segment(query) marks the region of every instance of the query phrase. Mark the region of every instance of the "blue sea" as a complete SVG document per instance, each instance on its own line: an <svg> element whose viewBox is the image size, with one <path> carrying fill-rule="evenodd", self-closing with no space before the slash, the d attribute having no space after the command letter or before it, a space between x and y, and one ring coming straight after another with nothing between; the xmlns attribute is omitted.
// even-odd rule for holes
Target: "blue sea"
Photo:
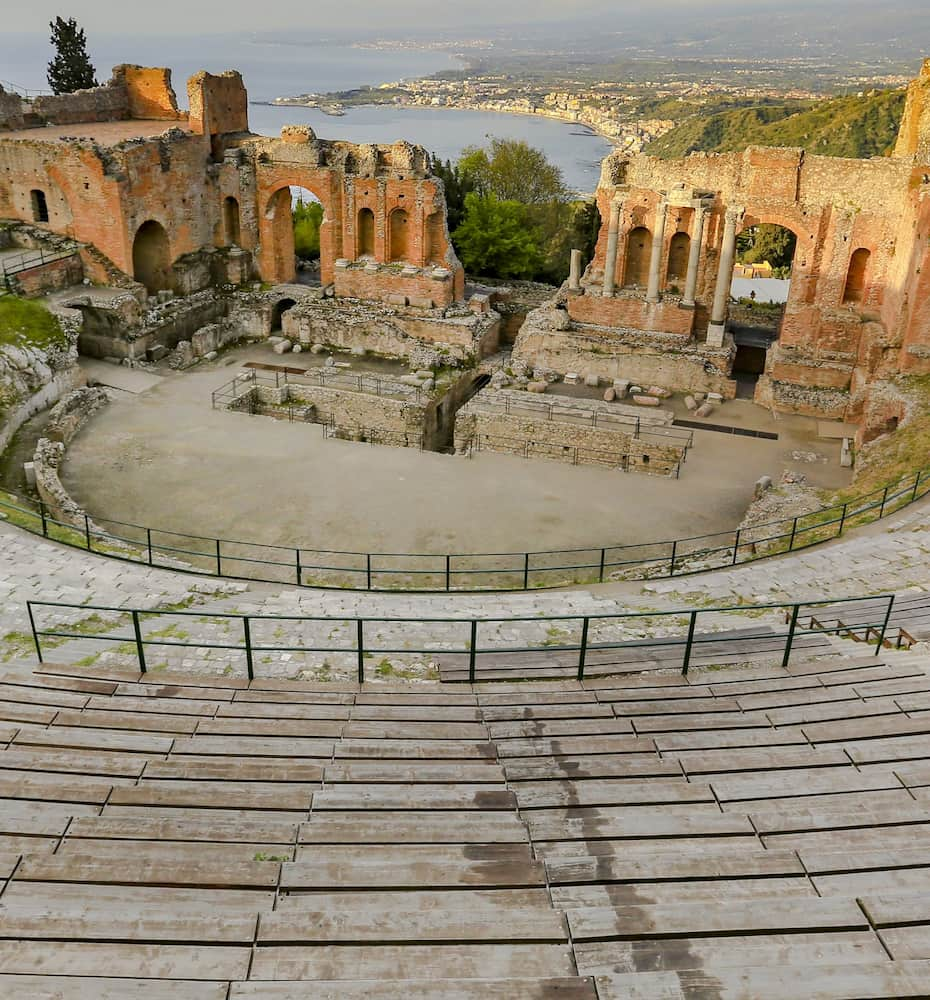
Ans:
<svg viewBox="0 0 930 1000"><path fill-rule="evenodd" d="M214 72L238 68L242 73L252 102L272 101L277 96L342 90L423 76L462 65L449 53L431 50L389 50L354 47L343 41L273 39L259 36L167 37L109 35L88 38L89 49L101 82L108 78L111 66L121 63L170 66L180 105L186 105L184 80L201 68ZM316 110L255 104L249 108L252 131L275 136L285 124L309 124L322 138L388 143L403 139L420 144L445 159L456 159L465 146L482 145L491 137L522 139L542 151L562 169L567 185L588 193L596 187L602 159L612 148L604 139L577 125L529 116L425 108L365 107L349 109L344 117L333 117ZM46 88L46 65L52 53L46 36L0 33L0 82L36 92Z"/></svg>

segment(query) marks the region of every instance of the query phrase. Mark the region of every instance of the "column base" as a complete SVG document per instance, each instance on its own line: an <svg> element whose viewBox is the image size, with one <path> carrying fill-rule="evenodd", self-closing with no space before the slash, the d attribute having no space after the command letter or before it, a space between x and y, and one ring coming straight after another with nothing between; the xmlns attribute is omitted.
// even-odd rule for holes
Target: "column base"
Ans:
<svg viewBox="0 0 930 1000"><path fill-rule="evenodd" d="M722 323L710 323L708 327L706 341L708 347L719 348L723 346L726 327L725 321Z"/></svg>

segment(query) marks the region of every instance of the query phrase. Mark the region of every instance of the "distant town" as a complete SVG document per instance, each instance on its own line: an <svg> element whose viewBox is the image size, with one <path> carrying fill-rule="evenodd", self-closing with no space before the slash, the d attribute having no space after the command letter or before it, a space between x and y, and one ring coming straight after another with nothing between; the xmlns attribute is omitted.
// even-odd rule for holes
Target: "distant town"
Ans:
<svg viewBox="0 0 930 1000"><path fill-rule="evenodd" d="M653 78L619 83L615 80L574 79L563 73L543 73L532 79L517 72L490 72L472 67L458 71L447 71L428 77L324 94L307 93L275 98L273 105L316 108L327 114L340 116L350 107L391 104L404 107L426 107L541 116L577 124L599 134L618 147L635 154L672 128L698 105L724 100L753 102L818 100L837 92L840 87L855 94L859 88L900 86L908 79L894 74L848 75L841 81L832 76L830 91L785 85L779 73L762 62L743 67L724 62L717 71L697 73L692 77L677 64L674 72L660 72ZM464 53L487 48L489 43L477 39L471 44L439 42L419 47L446 48L460 53L463 62L471 58ZM369 47L397 47L397 43L368 43ZM772 83L763 82L768 74L776 78Z"/></svg>

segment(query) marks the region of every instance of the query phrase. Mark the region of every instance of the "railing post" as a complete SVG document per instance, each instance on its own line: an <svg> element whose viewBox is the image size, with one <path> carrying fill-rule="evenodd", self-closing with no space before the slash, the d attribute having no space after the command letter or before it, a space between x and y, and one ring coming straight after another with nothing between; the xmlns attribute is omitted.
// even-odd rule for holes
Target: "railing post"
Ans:
<svg viewBox="0 0 930 1000"><path fill-rule="evenodd" d="M915 482L912 494L911 501L912 503L916 498L920 482L921 471L918 471L915 478Z"/></svg>
<svg viewBox="0 0 930 1000"><path fill-rule="evenodd" d="M787 668L790 658L800 608L800 604L794 604L785 648L782 663L782 667Z"/></svg>
<svg viewBox="0 0 930 1000"><path fill-rule="evenodd" d="M295 550L295 560L296 582L298 586L301 586L302 576L302 568L300 556L300 550L298 546Z"/></svg>
<svg viewBox="0 0 930 1000"><path fill-rule="evenodd" d="M92 551L91 536L89 518L85 512L84 516L85 536L85 543L88 551Z"/></svg>
<svg viewBox="0 0 930 1000"><path fill-rule="evenodd" d="M254 673L253 656L250 631L250 622L248 616L243 616L243 622L247 669L248 678L251 682L254 678Z"/></svg>
<svg viewBox="0 0 930 1000"><path fill-rule="evenodd" d="M147 527L146 529L147 547L147 553L148 563L150 566L153 565L153 557L152 546L151 529Z"/></svg>
<svg viewBox="0 0 930 1000"><path fill-rule="evenodd" d="M139 614L137 610L132 610L131 612L135 638L136 649L141 673L146 674L146 667L142 637L139 619Z"/></svg>
<svg viewBox="0 0 930 1000"><path fill-rule="evenodd" d="M47 513L44 501L40 500L39 503L43 537L47 538L48 536Z"/></svg>
<svg viewBox="0 0 930 1000"><path fill-rule="evenodd" d="M525 552L524 557L523 589L527 591L529 580L529 552Z"/></svg>
<svg viewBox="0 0 930 1000"><path fill-rule="evenodd" d="M876 648L875 655L878 656L883 646L885 636L891 616L893 606L896 597L893 593L889 598L884 619Z"/></svg>
<svg viewBox="0 0 930 1000"><path fill-rule="evenodd" d="M798 517L794 517L792 524L792 528L789 541L788 552L792 551L795 540L797 529L798 521Z"/></svg>
<svg viewBox="0 0 930 1000"><path fill-rule="evenodd" d="M477 628L478 624L477 619L472 619L471 623L470 632L469 659L469 683L475 683L476 665Z"/></svg>
<svg viewBox="0 0 930 1000"><path fill-rule="evenodd" d="M889 489L889 486L886 485L884 489L878 516L880 520L884 515L884 510L886 502Z"/></svg>
<svg viewBox="0 0 930 1000"><path fill-rule="evenodd" d="M673 576L675 571L675 565L677 549L677 539L672 542L672 550L671 555L669 572L669 576Z"/></svg>
<svg viewBox="0 0 930 1000"><path fill-rule="evenodd" d="M357 619L357 673L359 685L364 683L364 631L363 629L364 623L362 619Z"/></svg>
<svg viewBox="0 0 930 1000"><path fill-rule="evenodd" d="M599 576L599 582L604 583L605 562L606 556L606 549L601 547L600 553Z"/></svg>
<svg viewBox="0 0 930 1000"><path fill-rule="evenodd" d="M848 507L848 503L844 503L843 505L841 517L837 533L837 537L841 536L843 531L847 514Z"/></svg>
<svg viewBox="0 0 930 1000"><path fill-rule="evenodd" d="M27 610L31 628L38 661L40 664L43 663L43 659L39 637L36 629L32 605L32 601L27 601Z"/></svg>
<svg viewBox="0 0 930 1000"><path fill-rule="evenodd" d="M736 565L738 558L738 552L740 544L741 533L741 529L736 529L733 551L733 555L731 565Z"/></svg>
<svg viewBox="0 0 930 1000"><path fill-rule="evenodd" d="M451 555L447 554L445 557L445 588L447 592L451 590Z"/></svg>
<svg viewBox="0 0 930 1000"><path fill-rule="evenodd" d="M221 544L220 539L217 538L215 543L216 553L216 575L221 577L221 550L220 552Z"/></svg>
<svg viewBox="0 0 930 1000"><path fill-rule="evenodd" d="M366 587L369 592L372 588L372 566L371 553L366 553Z"/></svg>
<svg viewBox="0 0 930 1000"><path fill-rule="evenodd" d="M690 615L689 626L685 647L683 662L682 675L686 677L688 673L695 632L698 610L693 610Z"/></svg>
<svg viewBox="0 0 930 1000"><path fill-rule="evenodd" d="M588 642L589 622L587 615L583 620L579 657L577 676L578 681L584 680L584 673L587 649Z"/></svg>

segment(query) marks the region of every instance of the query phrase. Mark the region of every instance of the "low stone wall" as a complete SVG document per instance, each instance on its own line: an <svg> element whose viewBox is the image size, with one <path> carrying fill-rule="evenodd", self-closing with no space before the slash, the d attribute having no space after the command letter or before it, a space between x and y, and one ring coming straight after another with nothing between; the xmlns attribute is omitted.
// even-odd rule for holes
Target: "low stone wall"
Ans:
<svg viewBox="0 0 930 1000"><path fill-rule="evenodd" d="M426 309L450 306L454 299L453 272L441 267L418 267L357 261L336 260L334 272L335 296L374 301L384 301L403 306L408 304L414 307Z"/></svg>
<svg viewBox="0 0 930 1000"><path fill-rule="evenodd" d="M569 295L567 302L568 313L572 320L579 323L667 333L686 338L691 336L694 324L695 310L681 307L677 300L650 303L641 295L621 294L615 297L604 297L592 295Z"/></svg>
<svg viewBox="0 0 930 1000"><path fill-rule="evenodd" d="M83 263L79 254L35 266L12 275L10 281L14 293L25 298L33 298L78 285L83 281L84 275Z"/></svg>
<svg viewBox="0 0 930 1000"><path fill-rule="evenodd" d="M604 427L529 415L525 413L497 411L485 407L476 398L458 412L455 428L455 449L461 455L473 449L519 454L529 457L547 458L572 464L596 465L629 471L643 471L666 475L674 472L683 455L683 446L657 443L634 435L621 427Z"/></svg>
<svg viewBox="0 0 930 1000"><path fill-rule="evenodd" d="M84 509L72 499L60 481L59 471L65 456L66 447L88 420L109 402L105 389L85 387L72 391L52 409L47 430L48 435L37 442L33 460L37 492L53 517L57 520L83 530L85 526L95 533L103 533L100 528L87 518Z"/></svg>
<svg viewBox="0 0 930 1000"><path fill-rule="evenodd" d="M60 95L42 95L33 100L31 110L46 123L56 125L124 120L130 117L129 95L123 81L111 80L105 85Z"/></svg>
<svg viewBox="0 0 930 1000"><path fill-rule="evenodd" d="M459 361L482 356L496 351L501 317L495 312L479 315L466 308L446 316L437 311L433 314L412 314L399 307L324 298L303 298L287 312L285 333L305 345L323 343L344 350L360 347L378 355L407 358L424 345L435 348L450 358Z"/></svg>
<svg viewBox="0 0 930 1000"><path fill-rule="evenodd" d="M564 310L547 307L530 313L515 343L512 358L533 368L557 372L593 373L608 381L619 378L685 392L718 392L726 399L735 398L737 382L727 376L736 349L729 337L723 348L716 349L675 334L649 333L638 331L618 331L603 327L574 324Z"/></svg>
<svg viewBox="0 0 930 1000"><path fill-rule="evenodd" d="M390 443L404 442L402 446L419 447L435 433L435 407L430 399L419 402L400 400L368 393L289 383L278 388L258 385L253 388L254 399L264 406L285 406L292 404L314 407L313 422L332 424L338 437L371 439L379 433L391 437Z"/></svg>

